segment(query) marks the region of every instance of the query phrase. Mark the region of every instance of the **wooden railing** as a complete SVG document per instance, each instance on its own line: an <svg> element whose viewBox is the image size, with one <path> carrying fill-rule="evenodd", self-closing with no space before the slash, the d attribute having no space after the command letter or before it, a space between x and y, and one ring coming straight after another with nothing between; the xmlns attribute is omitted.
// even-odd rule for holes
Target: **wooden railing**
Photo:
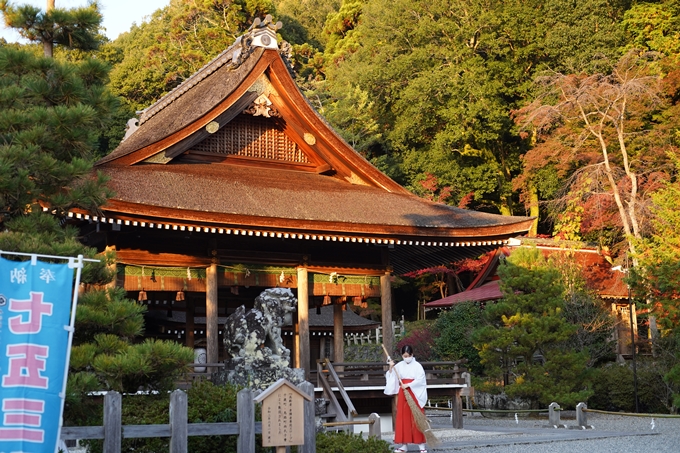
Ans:
<svg viewBox="0 0 680 453"><path fill-rule="evenodd" d="M341 422L346 424L342 426L350 426L349 422L358 414L351 401L332 363L327 359L317 360L317 383L323 390L323 397L329 402L326 414L321 414L321 417L327 419L328 422ZM336 397L332 387L336 387L344 401L347 408L347 414L344 413L340 404Z"/></svg>
<svg viewBox="0 0 680 453"><path fill-rule="evenodd" d="M336 386L337 382L342 381L340 385L344 387L385 386L385 373L387 369L387 364L383 362L331 362L326 359L318 360L317 372L319 376L324 374L332 387ZM458 360L460 361L420 362L425 371L428 385L454 384L459 385L467 384L462 374L467 371L464 365L467 360ZM322 373L323 367L327 363L331 364L331 368L337 373L337 378L329 371ZM320 378L316 380L321 387Z"/></svg>
<svg viewBox="0 0 680 453"><path fill-rule="evenodd" d="M366 343L371 344L380 344L383 342L382 325L376 328L362 333L354 333L346 332L344 335L344 341L346 345L358 345ZM392 320L392 331L395 338L400 338L404 336L406 332L404 320L403 319L398 323Z"/></svg>

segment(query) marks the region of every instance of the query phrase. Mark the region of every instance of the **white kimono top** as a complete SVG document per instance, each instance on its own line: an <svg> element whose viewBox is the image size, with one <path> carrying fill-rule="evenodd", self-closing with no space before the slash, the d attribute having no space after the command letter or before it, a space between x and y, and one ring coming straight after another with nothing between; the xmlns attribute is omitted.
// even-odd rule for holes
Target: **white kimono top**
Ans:
<svg viewBox="0 0 680 453"><path fill-rule="evenodd" d="M397 373L391 370L386 373L386 386L384 392L387 395L393 395L398 394L400 387L399 381L397 377L398 373L402 380L407 379L414 379L409 385L420 407L424 407L427 401L427 397L426 378L424 370L421 364L417 362L415 359L409 364L402 360L396 363L395 368Z"/></svg>

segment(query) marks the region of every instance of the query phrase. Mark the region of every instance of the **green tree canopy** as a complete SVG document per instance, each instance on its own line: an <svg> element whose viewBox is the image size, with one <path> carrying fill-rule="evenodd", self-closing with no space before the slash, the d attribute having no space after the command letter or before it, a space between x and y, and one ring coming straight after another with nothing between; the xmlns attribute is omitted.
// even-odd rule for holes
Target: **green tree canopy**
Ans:
<svg viewBox="0 0 680 453"><path fill-rule="evenodd" d="M667 386L672 393L675 411L680 405L680 357L678 353L680 349L680 231L678 227L680 220L680 208L678 204L680 197L680 181L677 177L680 172L680 155L671 152L670 156L674 161L676 172L673 182L668 182L651 197L653 203L651 224L653 228L653 234L644 239L637 241L637 259L639 266L633 269L631 281L633 292L636 297L647 301L652 307L652 312L661 330L661 335L653 340L659 363L658 369L665 370L664 379Z"/></svg>
<svg viewBox="0 0 680 453"><path fill-rule="evenodd" d="M307 43L318 49L324 48L328 39L328 36L324 29L328 16L338 11L340 7L341 0L275 0L274 2L278 15L284 26L282 33L285 39L289 40L293 44L302 44ZM297 34L291 35L293 29Z"/></svg>
<svg viewBox="0 0 680 453"><path fill-rule="evenodd" d="M676 0L663 0L661 1L645 1L635 2L625 14L622 24L628 36L628 47L662 52L666 56L677 57L680 53L680 2Z"/></svg>
<svg viewBox="0 0 680 453"><path fill-rule="evenodd" d="M402 0L387 3L383 0L344 1L337 16L328 16L327 29L331 37L326 48L324 72L327 76L326 91L337 97L358 91L368 93L377 127L371 151L379 167L413 190L428 172L437 177L443 186L455 188L449 203L456 204L471 192L475 196L471 206L509 214L514 211L511 180L520 170L520 156L527 144L517 134L510 116L512 110L518 108L531 90L531 80L536 71L549 66L557 68L584 67L593 63L592 55L598 52L614 55L624 34L617 28L624 6L607 2L571 2L555 0L550 2L483 2L468 0L453 2L427 2L420 0Z"/></svg>
<svg viewBox="0 0 680 453"><path fill-rule="evenodd" d="M680 208L678 202L680 198L680 183L677 179L677 174L680 174L680 154L671 154L675 162L677 171L675 181L666 183L663 187L652 195L653 206L652 210L653 216L651 222L654 232L649 237L638 241L640 250L636 257L639 262L639 269L634 270L635 294L647 299L654 304L654 310L661 328L666 329L667 333L676 332L680 335L680 231L678 227L680 223Z"/></svg>
<svg viewBox="0 0 680 453"><path fill-rule="evenodd" d="M0 10L3 14L5 23L9 27L16 29L24 38L43 45L45 57L52 57L54 44L87 51L97 49L105 38L99 32L101 24L103 18L97 0L91 0L88 6L69 9L59 8L54 8L54 1L48 2L48 8L44 11L32 5L25 5L15 6L7 0L0 0Z"/></svg>
<svg viewBox="0 0 680 453"><path fill-rule="evenodd" d="M155 12L148 22L133 26L131 30L105 46L103 51L114 67L110 75L112 91L123 97L132 110L141 110L171 90L232 44L238 36L247 30L256 17L263 17L275 9L270 0L240 0L234 1L212 0L200 2L188 2L181 0L171 0L168 6Z"/></svg>
<svg viewBox="0 0 680 453"><path fill-rule="evenodd" d="M62 63L50 58L37 57L27 51L0 45L0 171L3 176L0 180L0 222L47 206L59 213L72 207L81 207L95 211L108 195L101 178L91 178L91 161L96 152L100 136L108 126L112 113L117 109L117 100L105 89L108 67L98 60L87 60L77 64Z"/></svg>
<svg viewBox="0 0 680 453"><path fill-rule="evenodd" d="M570 406L585 400L591 393L587 388L585 376L586 365L588 358L586 352L567 349L563 346L578 330L578 326L569 322L564 315L565 308L564 289L559 270L549 264L538 249L518 248L498 269L504 297L496 303L487 305L484 315L488 324L476 330L473 337L487 375L501 385L509 396L525 398L545 406L554 400Z"/></svg>

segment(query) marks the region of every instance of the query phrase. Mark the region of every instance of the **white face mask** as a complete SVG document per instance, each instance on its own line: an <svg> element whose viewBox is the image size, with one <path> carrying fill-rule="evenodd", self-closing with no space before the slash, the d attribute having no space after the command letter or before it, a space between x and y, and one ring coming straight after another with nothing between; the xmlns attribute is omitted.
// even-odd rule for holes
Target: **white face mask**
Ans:
<svg viewBox="0 0 680 453"><path fill-rule="evenodd" d="M409 364L413 361L414 357L406 357L408 358L404 358L404 361L408 364Z"/></svg>

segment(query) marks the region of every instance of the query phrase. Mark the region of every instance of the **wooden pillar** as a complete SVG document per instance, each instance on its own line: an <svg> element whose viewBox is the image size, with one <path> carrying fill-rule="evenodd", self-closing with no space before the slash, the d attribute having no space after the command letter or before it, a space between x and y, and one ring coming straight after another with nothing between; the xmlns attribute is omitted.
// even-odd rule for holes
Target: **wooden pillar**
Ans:
<svg viewBox="0 0 680 453"><path fill-rule="evenodd" d="M187 394L183 391L178 389L171 392L169 417L170 423L170 430L171 432L169 453L182 453L187 452L188 440L188 401Z"/></svg>
<svg viewBox="0 0 680 453"><path fill-rule="evenodd" d="M385 347L390 354L393 354L394 344L394 338L392 326L392 308L391 285L390 277L392 272L388 269L385 274L380 277L381 285L381 303L382 323L383 343ZM392 398L392 428L394 431L396 420L396 398Z"/></svg>
<svg viewBox="0 0 680 453"><path fill-rule="evenodd" d="M385 274L381 276L381 303L382 321L383 343L386 349L392 354L394 346L394 336L392 326L392 307L391 280L390 282L391 273L388 269Z"/></svg>
<svg viewBox="0 0 680 453"><path fill-rule="evenodd" d="M300 351L299 344L299 328L298 319L297 315L292 317L292 324L293 346L291 358L291 368L299 368L300 361L299 352Z"/></svg>
<svg viewBox="0 0 680 453"><path fill-rule="evenodd" d="M308 272L307 267L298 267L297 271L298 283L298 305L297 309L299 334L298 335L296 345L296 363L298 367L305 369L305 379L309 380L310 354L309 315L309 295Z"/></svg>
<svg viewBox="0 0 680 453"><path fill-rule="evenodd" d="M195 312L194 301L185 298L186 314L186 346L190 348L194 348L194 332L195 328L194 323Z"/></svg>
<svg viewBox="0 0 680 453"><path fill-rule="evenodd" d="M334 361L339 363L344 362L344 339L343 316L343 306L340 304L336 304L333 306L334 333L333 343L334 351Z"/></svg>
<svg viewBox="0 0 680 453"><path fill-rule="evenodd" d="M453 392L452 399L452 427L455 429L463 429L463 415L461 393L461 388L455 388Z"/></svg>
<svg viewBox="0 0 680 453"><path fill-rule="evenodd" d="M306 267L300 267L297 269L298 275L298 296L297 319L297 328L295 340L296 352L295 350L296 366L305 370L305 379L309 378L310 349L309 320L309 290L308 271Z"/></svg>
<svg viewBox="0 0 680 453"><path fill-rule="evenodd" d="M207 270L206 275L206 319L207 363L217 363L219 359L218 313L218 289L217 264L213 263Z"/></svg>

